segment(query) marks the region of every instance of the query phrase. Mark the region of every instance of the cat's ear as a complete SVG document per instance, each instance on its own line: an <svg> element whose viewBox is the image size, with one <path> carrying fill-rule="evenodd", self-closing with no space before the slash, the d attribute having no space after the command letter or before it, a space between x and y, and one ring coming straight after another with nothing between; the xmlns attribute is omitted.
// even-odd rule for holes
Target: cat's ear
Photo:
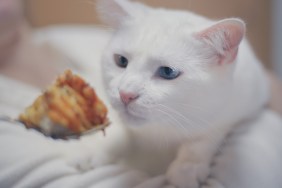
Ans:
<svg viewBox="0 0 282 188"><path fill-rule="evenodd" d="M103 22L112 27L118 27L124 20L133 18L135 16L146 11L146 10L150 8L142 4L135 2L131 2L127 0L97 0L97 3L96 8L99 15L99 16Z"/></svg>
<svg viewBox="0 0 282 188"><path fill-rule="evenodd" d="M232 19L227 19L223 20L208 28L196 34L196 37L204 42L215 50L216 56L217 54L219 64L223 64L230 63L234 62L238 52L239 45L243 38L245 34L246 27L244 22L242 20L234 18L230 18Z"/></svg>

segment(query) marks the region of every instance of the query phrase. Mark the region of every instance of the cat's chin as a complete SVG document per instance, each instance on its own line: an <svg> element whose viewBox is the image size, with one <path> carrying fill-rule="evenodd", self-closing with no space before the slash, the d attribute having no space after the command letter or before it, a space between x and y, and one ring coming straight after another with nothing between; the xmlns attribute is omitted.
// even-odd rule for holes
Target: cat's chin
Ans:
<svg viewBox="0 0 282 188"><path fill-rule="evenodd" d="M146 124L147 120L147 119L140 117L132 115L128 113L119 113L121 117L121 119L124 123L126 126L133 127L137 127L144 126Z"/></svg>

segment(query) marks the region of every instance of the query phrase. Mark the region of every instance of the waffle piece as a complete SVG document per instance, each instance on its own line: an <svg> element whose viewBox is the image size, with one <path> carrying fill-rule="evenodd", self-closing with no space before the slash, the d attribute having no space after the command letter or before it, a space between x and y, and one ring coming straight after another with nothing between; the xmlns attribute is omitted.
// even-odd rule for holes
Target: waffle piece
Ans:
<svg viewBox="0 0 282 188"><path fill-rule="evenodd" d="M33 104L29 107L19 116L19 120L25 124L27 128L34 128L49 136L56 137L64 137L70 135L80 135L94 128L99 127L103 129L108 124L107 113L107 108L97 96L95 92L82 78L77 75L74 75L69 69L57 78L54 84L49 87L46 91L35 100Z"/></svg>

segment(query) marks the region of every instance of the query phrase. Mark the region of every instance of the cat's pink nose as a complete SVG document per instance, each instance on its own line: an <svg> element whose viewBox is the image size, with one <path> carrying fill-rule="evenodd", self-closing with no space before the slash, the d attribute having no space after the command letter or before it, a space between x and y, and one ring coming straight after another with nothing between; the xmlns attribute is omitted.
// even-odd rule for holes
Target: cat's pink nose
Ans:
<svg viewBox="0 0 282 188"><path fill-rule="evenodd" d="M126 105L130 103L132 101L138 98L139 96L139 95L135 93L129 92L120 91L120 93L119 91L121 101Z"/></svg>

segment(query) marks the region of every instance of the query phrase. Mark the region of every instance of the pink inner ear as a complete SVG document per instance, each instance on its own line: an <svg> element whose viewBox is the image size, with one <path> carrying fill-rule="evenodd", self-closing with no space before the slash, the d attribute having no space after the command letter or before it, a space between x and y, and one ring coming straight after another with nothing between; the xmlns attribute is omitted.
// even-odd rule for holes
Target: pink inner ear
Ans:
<svg viewBox="0 0 282 188"><path fill-rule="evenodd" d="M203 40L203 38L206 42L214 47L218 53L218 57L220 57L220 62L225 62L229 63L233 61L237 57L238 47L245 34L245 24L241 21L237 19L228 19L220 22L201 32L196 35L199 39Z"/></svg>

